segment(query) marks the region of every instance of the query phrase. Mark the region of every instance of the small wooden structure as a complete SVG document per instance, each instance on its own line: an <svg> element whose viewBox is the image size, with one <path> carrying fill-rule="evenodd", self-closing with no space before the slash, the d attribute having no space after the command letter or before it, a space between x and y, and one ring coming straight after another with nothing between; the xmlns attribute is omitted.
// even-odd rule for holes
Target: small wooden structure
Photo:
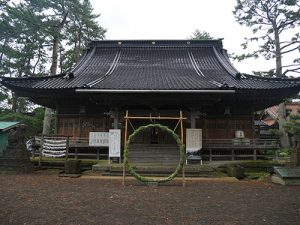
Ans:
<svg viewBox="0 0 300 225"><path fill-rule="evenodd" d="M0 157L2 157L6 148L8 144L8 139L10 130L16 128L19 124L19 122L9 122L1 121L0 124Z"/></svg>
<svg viewBox="0 0 300 225"><path fill-rule="evenodd" d="M272 182L275 183L285 185L300 185L300 167L274 167L274 173L271 178Z"/></svg>

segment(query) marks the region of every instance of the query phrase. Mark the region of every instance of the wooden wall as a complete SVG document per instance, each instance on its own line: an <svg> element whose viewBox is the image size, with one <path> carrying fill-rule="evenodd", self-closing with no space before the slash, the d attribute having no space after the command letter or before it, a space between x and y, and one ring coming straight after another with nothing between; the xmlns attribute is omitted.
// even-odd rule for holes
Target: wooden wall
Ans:
<svg viewBox="0 0 300 225"><path fill-rule="evenodd" d="M240 130L244 131L246 139L247 138L254 138L254 129L253 118L250 116L234 116L236 117L220 118L209 118L209 117L198 119L196 121L196 128L200 128L203 129L203 138L206 139L231 139L235 137L235 132L236 130Z"/></svg>
<svg viewBox="0 0 300 225"><path fill-rule="evenodd" d="M234 116L226 118L210 117L206 116L196 120L196 128L200 128L203 129L203 139L231 139L235 137L235 131L240 130L244 131L246 138L254 138L254 124L252 116ZM89 136L89 132L96 131L107 131L112 128L113 120L106 117L99 117L93 116L89 117L71 116L67 116L57 116L57 134L62 135L75 137L86 138ZM140 135L136 136L136 143L142 143L151 142L151 131L149 130ZM173 139L163 132L158 132L158 143L172 143ZM176 124L171 124L163 124L168 125L172 130ZM186 123L184 127L189 129L190 124ZM129 133L134 132L129 125ZM139 128L138 123L134 128ZM123 138L124 129L122 129L122 136Z"/></svg>
<svg viewBox="0 0 300 225"><path fill-rule="evenodd" d="M109 119L105 117L89 117L69 116L58 116L57 121L57 133L58 135L62 135L74 137L86 138L89 136L89 132L96 131L108 131L109 128L110 130L111 123L110 119Z"/></svg>

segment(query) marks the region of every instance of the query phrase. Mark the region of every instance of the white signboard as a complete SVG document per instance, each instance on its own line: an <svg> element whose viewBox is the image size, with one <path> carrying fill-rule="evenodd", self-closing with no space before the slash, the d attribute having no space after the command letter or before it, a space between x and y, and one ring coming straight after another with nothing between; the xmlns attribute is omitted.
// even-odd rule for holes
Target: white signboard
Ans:
<svg viewBox="0 0 300 225"><path fill-rule="evenodd" d="M109 157L120 157L121 143L121 130L119 129L110 129L109 132Z"/></svg>
<svg viewBox="0 0 300 225"><path fill-rule="evenodd" d="M198 151L202 149L202 129L186 129L186 152L188 153L192 153Z"/></svg>
<svg viewBox="0 0 300 225"><path fill-rule="evenodd" d="M95 146L104 147L108 147L109 145L109 132L89 132L89 146Z"/></svg>

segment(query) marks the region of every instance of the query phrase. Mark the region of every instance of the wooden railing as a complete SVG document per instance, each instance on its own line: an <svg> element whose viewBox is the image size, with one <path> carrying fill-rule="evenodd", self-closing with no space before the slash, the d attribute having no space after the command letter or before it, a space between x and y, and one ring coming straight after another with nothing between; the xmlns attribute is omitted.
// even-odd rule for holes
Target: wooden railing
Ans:
<svg viewBox="0 0 300 225"><path fill-rule="evenodd" d="M208 161L219 160L227 160L248 159L252 159L273 158L277 158L277 151L279 150L280 146L279 140L275 139L203 139L201 152L204 160L210 160ZM78 138L68 137L69 148L68 155L75 158L81 157L82 158L94 158L99 159L108 157L108 153L107 148L95 147L89 147L89 138ZM37 148L34 154L38 156L39 152ZM36 140L41 140L41 137L36 137ZM67 137L54 137L57 139Z"/></svg>
<svg viewBox="0 0 300 225"><path fill-rule="evenodd" d="M258 149L270 149L268 150L274 149L278 149L279 147L279 140L275 139L248 139L244 138L246 139L204 139L203 142L203 148L212 148L225 149L229 148L238 149L245 149L249 148Z"/></svg>
<svg viewBox="0 0 300 225"><path fill-rule="evenodd" d="M204 139L203 142L202 155L205 161L206 160L212 161L217 160L228 160L251 159L256 160L259 159L277 159L278 155L278 151L280 147L280 142L276 139Z"/></svg>

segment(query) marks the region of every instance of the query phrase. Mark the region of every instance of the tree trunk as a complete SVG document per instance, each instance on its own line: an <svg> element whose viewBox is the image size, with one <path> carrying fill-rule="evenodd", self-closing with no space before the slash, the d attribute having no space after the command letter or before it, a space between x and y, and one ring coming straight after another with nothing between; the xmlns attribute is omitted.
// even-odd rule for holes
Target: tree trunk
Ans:
<svg viewBox="0 0 300 225"><path fill-rule="evenodd" d="M280 40L279 36L278 31L277 29L273 29L275 30L274 34L275 38L275 46L276 62L276 77L282 77L282 57L281 53Z"/></svg>
<svg viewBox="0 0 300 225"><path fill-rule="evenodd" d="M278 109L278 118L277 122L278 122L280 134L280 138L281 146L284 148L289 148L290 146L289 137L288 139L288 134L285 129L284 127L287 121L286 120L286 110L285 103L280 103Z"/></svg>
<svg viewBox="0 0 300 225"><path fill-rule="evenodd" d="M81 27L78 32L78 42L76 46L75 45L75 50L74 59L77 64L78 61L80 56L81 42Z"/></svg>
<svg viewBox="0 0 300 225"><path fill-rule="evenodd" d="M296 135L295 136L295 144L292 149L291 151L290 164L292 167L295 166L300 166L300 135L298 134Z"/></svg>
<svg viewBox="0 0 300 225"><path fill-rule="evenodd" d="M58 54L59 40L60 32L63 27L67 17L68 13L69 12L64 12L64 16L63 16L62 20L58 26L56 34L53 36L53 40L52 59L52 63L50 69L50 76L55 75L57 71L58 61ZM43 124L43 135L51 134L50 133L51 123L51 119L53 111L52 109L46 107L45 110L45 112Z"/></svg>
<svg viewBox="0 0 300 225"><path fill-rule="evenodd" d="M12 112L16 113L17 111L18 106L17 108L18 105L17 103L18 101L18 97L14 94L16 93L12 92Z"/></svg>
<svg viewBox="0 0 300 225"><path fill-rule="evenodd" d="M280 134L280 138L281 146L285 148L291 147L290 146L288 135L284 127L287 121L286 120L286 105L283 101L283 103L280 103L278 109L278 122ZM282 58L281 51L280 40L279 35L277 27L276 29L274 29L275 46L276 56L276 77L281 78L282 76Z"/></svg>
<svg viewBox="0 0 300 225"><path fill-rule="evenodd" d="M57 36L53 38L53 42L52 59L52 63L50 69L50 76L55 75L57 71L58 60L58 47L59 39ZM47 135L50 134L51 128L51 123L53 111L51 108L46 107L45 110L44 118L43 123L43 135Z"/></svg>

